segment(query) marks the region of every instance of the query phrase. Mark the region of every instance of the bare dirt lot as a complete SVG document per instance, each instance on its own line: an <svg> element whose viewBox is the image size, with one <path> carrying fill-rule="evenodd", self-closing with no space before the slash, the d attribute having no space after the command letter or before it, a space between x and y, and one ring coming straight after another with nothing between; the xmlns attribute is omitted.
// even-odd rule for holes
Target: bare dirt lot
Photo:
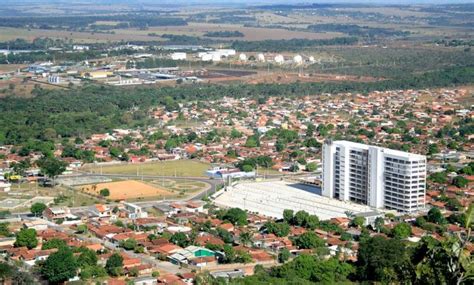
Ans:
<svg viewBox="0 0 474 285"><path fill-rule="evenodd" d="M107 198L114 200L118 200L135 199L145 197L149 197L168 196L172 195L172 193L164 189L141 182L132 180L128 180L126 181L122 181L106 183L102 183L90 185L81 186L80 189L90 194L94 195L99 196L100 190L107 188L110 192L110 194Z"/></svg>

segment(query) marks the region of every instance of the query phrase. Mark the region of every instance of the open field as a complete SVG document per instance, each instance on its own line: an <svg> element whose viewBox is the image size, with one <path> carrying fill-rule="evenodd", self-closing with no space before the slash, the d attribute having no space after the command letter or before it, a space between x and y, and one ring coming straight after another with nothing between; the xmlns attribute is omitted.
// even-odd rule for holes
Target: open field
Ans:
<svg viewBox="0 0 474 285"><path fill-rule="evenodd" d="M226 38L230 39L256 41L271 39L291 39L295 38L318 39L327 39L343 35L340 33L318 33L299 31L289 31L284 29L252 27L245 27L241 25L231 24L221 24L199 23L190 23L186 26L174 26L151 28L146 31L134 31L136 34L141 32L145 34L152 32L159 34L183 34L193 36L203 36L203 33L227 30L236 30L244 34L244 37L238 38ZM120 33L120 29L115 32Z"/></svg>
<svg viewBox="0 0 474 285"><path fill-rule="evenodd" d="M71 188L61 186L49 187L40 187L35 182L27 183L13 184L10 193L0 193L0 198L1 200L10 198L26 200L36 197L54 197L54 205L61 206L75 207L92 205L99 202L99 200L94 198L79 191L76 191ZM11 211L14 212L25 212L29 211L29 208L23 208L19 207Z"/></svg>
<svg viewBox="0 0 474 285"><path fill-rule="evenodd" d="M56 86L42 82L38 81L29 80L25 82L19 77L15 77L7 79L0 80L0 97L2 97L10 95L14 95L20 97L32 97L31 91L35 88L35 85L45 89L60 89L63 87ZM13 86L13 89L10 88Z"/></svg>
<svg viewBox="0 0 474 285"><path fill-rule="evenodd" d="M21 38L31 41L36 38L41 37L72 39L77 42L87 43L128 40L147 41L160 41L165 39L155 36L150 36L147 34L154 33L159 35L166 34L197 36L201 37L207 32L227 30L236 30L243 33L245 37L239 38L227 38L227 40L247 40L251 41L273 39L291 39L295 38L318 39L328 39L343 35L340 33L316 33L301 31L290 31L282 29L251 27L243 27L242 25L224 24L191 23L185 26L152 27L147 30L131 29L117 29L111 30L115 34L109 33L78 32L72 31L40 29L33 29L0 27L0 41L6 41Z"/></svg>
<svg viewBox="0 0 474 285"><path fill-rule="evenodd" d="M151 184L156 185L162 188L165 188L172 191L172 192L176 191L181 193L190 192L195 192L199 191L204 190L209 187L209 184L200 181L186 180L161 179L159 180L154 180L150 181Z"/></svg>
<svg viewBox="0 0 474 285"><path fill-rule="evenodd" d="M150 163L130 164L125 164L106 166L99 167L95 166L86 166L81 170L93 173L100 173L101 171L105 174L118 174L139 175L171 176L182 177L184 176L189 177L205 177L205 171L209 168L209 164L193 160L173 160L175 161L154 162Z"/></svg>
<svg viewBox="0 0 474 285"><path fill-rule="evenodd" d="M164 189L149 185L145 183L137 181L131 180L125 181L119 181L106 183L102 183L82 186L79 188L83 191L92 195L99 196L102 189L109 189L110 195L106 198L114 200L120 200L133 199L151 197L160 197L168 196L172 195L172 193Z"/></svg>
<svg viewBox="0 0 474 285"><path fill-rule="evenodd" d="M18 70L19 69L26 67L26 65L22 64L0 64L0 72L13 72Z"/></svg>

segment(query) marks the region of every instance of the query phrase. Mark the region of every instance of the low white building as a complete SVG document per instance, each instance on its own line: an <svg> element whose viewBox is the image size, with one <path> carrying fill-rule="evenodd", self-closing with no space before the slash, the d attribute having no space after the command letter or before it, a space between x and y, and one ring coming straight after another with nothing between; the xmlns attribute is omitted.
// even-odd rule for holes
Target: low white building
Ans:
<svg viewBox="0 0 474 285"><path fill-rule="evenodd" d="M143 210L143 208L135 204L124 202L123 205L126 212L127 210L128 214L128 218L133 219L142 218L146 218L148 217L148 213L147 212Z"/></svg>
<svg viewBox="0 0 474 285"><path fill-rule="evenodd" d="M171 54L171 59L174 60L186 60L187 58L187 54L183 52L176 52Z"/></svg>

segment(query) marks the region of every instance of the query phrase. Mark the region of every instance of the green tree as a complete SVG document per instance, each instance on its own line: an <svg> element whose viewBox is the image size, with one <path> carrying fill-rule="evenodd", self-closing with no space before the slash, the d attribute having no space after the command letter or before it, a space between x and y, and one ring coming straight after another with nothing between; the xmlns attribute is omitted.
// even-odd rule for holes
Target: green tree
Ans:
<svg viewBox="0 0 474 285"><path fill-rule="evenodd" d="M57 238L54 238L47 241L42 244L42 249L45 250L52 249L54 248L59 249L65 247L67 247L67 245L65 241Z"/></svg>
<svg viewBox="0 0 474 285"><path fill-rule="evenodd" d="M253 167L250 165L246 165L248 164L242 166L242 171L247 172L251 172L253 171Z"/></svg>
<svg viewBox="0 0 474 285"><path fill-rule="evenodd" d="M412 262L414 262L415 274L411 284L471 284L474 279L474 261L471 255L467 249L472 230L472 222L474 219L474 205L470 205L467 211L462 214L466 217L462 226L466 229L462 234L456 235L448 234L442 241L438 241L430 236L423 237L413 252Z"/></svg>
<svg viewBox="0 0 474 285"><path fill-rule="evenodd" d="M86 268L88 266L92 267L97 265L98 259L97 253L94 251L90 249L83 247L79 248L80 253L78 257L77 256L77 261L78 265L82 268Z"/></svg>
<svg viewBox="0 0 474 285"><path fill-rule="evenodd" d="M136 248L137 246L137 241L135 239L131 238L128 239L120 243L120 246L127 250L132 250Z"/></svg>
<svg viewBox="0 0 474 285"><path fill-rule="evenodd" d="M293 220L294 216L294 211L290 209L285 209L283 212L283 217L284 221L288 223L289 224L291 224Z"/></svg>
<svg viewBox="0 0 474 285"><path fill-rule="evenodd" d="M32 204L32 206L30 208L31 213L35 215L36 216L41 216L43 212L47 207L44 203L40 203L39 202Z"/></svg>
<svg viewBox="0 0 474 285"><path fill-rule="evenodd" d="M441 225L445 224L446 222L446 220L439 209L440 208L434 207L428 211L427 217L427 221Z"/></svg>
<svg viewBox="0 0 474 285"><path fill-rule="evenodd" d="M307 126L306 132L306 136L308 137L312 137L314 134L314 132L316 129L315 125L311 123L310 122Z"/></svg>
<svg viewBox="0 0 474 285"><path fill-rule="evenodd" d="M226 243L233 243L233 235L229 232L226 230L219 227L218 229L217 227L217 233L220 238Z"/></svg>
<svg viewBox="0 0 474 285"><path fill-rule="evenodd" d="M385 222L383 218L381 217L377 217L374 222L374 227L377 232L380 232L383 228L385 224Z"/></svg>
<svg viewBox="0 0 474 285"><path fill-rule="evenodd" d="M0 223L0 236L7 237L13 236L12 235L12 234L9 228L9 223L7 222L3 222L5 223Z"/></svg>
<svg viewBox="0 0 474 285"><path fill-rule="evenodd" d="M428 147L428 153L426 154L431 155L438 153L439 153L439 149L437 144L429 144Z"/></svg>
<svg viewBox="0 0 474 285"><path fill-rule="evenodd" d="M46 260L40 270L41 274L52 284L56 284L64 282L76 276L77 271L78 267L72 251L68 248L63 247L56 252L51 254Z"/></svg>
<svg viewBox="0 0 474 285"><path fill-rule="evenodd" d="M253 135L248 137L244 146L250 148L254 148L260 146L260 141L258 136L257 135Z"/></svg>
<svg viewBox="0 0 474 285"><path fill-rule="evenodd" d="M305 232L296 238L295 243L299 248L306 249L314 249L319 247L323 247L325 245L325 241L317 236L316 233L312 232Z"/></svg>
<svg viewBox="0 0 474 285"><path fill-rule="evenodd" d="M309 162L306 166L306 170L309 172L313 172L316 171L318 166L317 163L313 162L310 163Z"/></svg>
<svg viewBox="0 0 474 285"><path fill-rule="evenodd" d="M250 232L246 231L247 232L242 232L239 236L240 243L244 245L245 246L252 245L253 241L252 240L252 234Z"/></svg>
<svg viewBox="0 0 474 285"><path fill-rule="evenodd" d="M307 219L308 219L309 215L310 214L303 210L299 210L301 211L296 212L295 216L294 214L293 224L299 226L304 226Z"/></svg>
<svg viewBox="0 0 474 285"><path fill-rule="evenodd" d="M407 223L399 223L393 228L392 233L393 237L399 239L403 239L409 237L411 234L411 226Z"/></svg>
<svg viewBox="0 0 474 285"><path fill-rule="evenodd" d="M83 280L87 280L99 278L107 276L107 272L104 267L103 267L96 265L93 266L87 265L82 268L81 269L80 274L80 278Z"/></svg>
<svg viewBox="0 0 474 285"><path fill-rule="evenodd" d="M77 227L77 231L76 232L80 234L86 233L88 230L87 225L83 224L82 225L78 225Z"/></svg>
<svg viewBox="0 0 474 285"><path fill-rule="evenodd" d="M309 229L313 230L317 228L319 224L319 220L318 216L314 215L309 215L306 219L304 223L304 227Z"/></svg>
<svg viewBox="0 0 474 285"><path fill-rule="evenodd" d="M171 236L170 241L171 242L181 247L185 247L189 245L189 241L187 236L186 234L181 232L177 232Z"/></svg>
<svg viewBox="0 0 474 285"><path fill-rule="evenodd" d="M396 282L400 282L406 278L404 275L403 270L404 266L409 262L405 247L401 241L397 239L388 239L381 236L375 236L361 241L358 253L358 258L357 263L359 279L361 280L385 282L387 283Z"/></svg>
<svg viewBox="0 0 474 285"><path fill-rule="evenodd" d="M431 174L429 177L430 180L434 182L439 184L443 184L447 182L447 176L445 172L438 172Z"/></svg>
<svg viewBox="0 0 474 285"><path fill-rule="evenodd" d="M55 178L66 170L67 163L56 158L52 157L42 157L37 163L40 168L42 173L43 173L54 180Z"/></svg>
<svg viewBox="0 0 474 285"><path fill-rule="evenodd" d="M279 253L278 256L278 260L280 263L284 263L289 260L291 254L289 250L287 248L283 248Z"/></svg>
<svg viewBox="0 0 474 285"><path fill-rule="evenodd" d="M119 276L122 274L123 268L123 257L118 253L113 253L109 258L106 263L105 268L108 274L112 276Z"/></svg>
<svg viewBox="0 0 474 285"><path fill-rule="evenodd" d="M455 176L457 177L453 178L452 184L459 188L465 188L468 184L469 183L468 179L467 179L462 176Z"/></svg>
<svg viewBox="0 0 474 285"><path fill-rule="evenodd" d="M103 188L105 189L101 189L99 192L100 196L105 197L111 196L110 195L110 190L107 188Z"/></svg>
<svg viewBox="0 0 474 285"><path fill-rule="evenodd" d="M365 219L364 218L360 216L357 216L353 218L351 222L352 225L357 227L360 228L364 225L365 221Z"/></svg>
<svg viewBox="0 0 474 285"><path fill-rule="evenodd" d="M21 229L17 234L15 244L16 247L22 247L24 246L30 249L34 248L38 245L37 234L35 229L30 228L28 229Z"/></svg>
<svg viewBox="0 0 474 285"><path fill-rule="evenodd" d="M231 130L230 137L233 139L237 138L241 138L242 137L242 133L238 131L234 128Z"/></svg>
<svg viewBox="0 0 474 285"><path fill-rule="evenodd" d="M234 225L240 226L247 225L248 221L247 220L247 212L239 208L232 208L228 210L227 210L224 216L223 217L224 220L228 220L229 221Z"/></svg>
<svg viewBox="0 0 474 285"><path fill-rule="evenodd" d="M279 237L284 237L288 235L290 231L290 227L286 222L278 223L276 223L271 221L266 223L265 223L264 227L267 229L268 233L270 233L274 234Z"/></svg>

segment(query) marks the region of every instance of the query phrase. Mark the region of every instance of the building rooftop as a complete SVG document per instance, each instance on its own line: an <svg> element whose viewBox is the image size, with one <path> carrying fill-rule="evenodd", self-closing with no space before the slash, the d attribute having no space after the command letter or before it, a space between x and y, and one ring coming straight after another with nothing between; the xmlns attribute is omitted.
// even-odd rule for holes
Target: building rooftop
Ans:
<svg viewBox="0 0 474 285"><path fill-rule="evenodd" d="M377 148L381 150L385 153L389 155L391 155L403 157L411 159L423 160L427 158L423 155L401 151L377 146L364 144L350 141L339 140L337 141L332 141L333 144L336 144L344 146L349 147L357 148L367 150L370 148Z"/></svg>

